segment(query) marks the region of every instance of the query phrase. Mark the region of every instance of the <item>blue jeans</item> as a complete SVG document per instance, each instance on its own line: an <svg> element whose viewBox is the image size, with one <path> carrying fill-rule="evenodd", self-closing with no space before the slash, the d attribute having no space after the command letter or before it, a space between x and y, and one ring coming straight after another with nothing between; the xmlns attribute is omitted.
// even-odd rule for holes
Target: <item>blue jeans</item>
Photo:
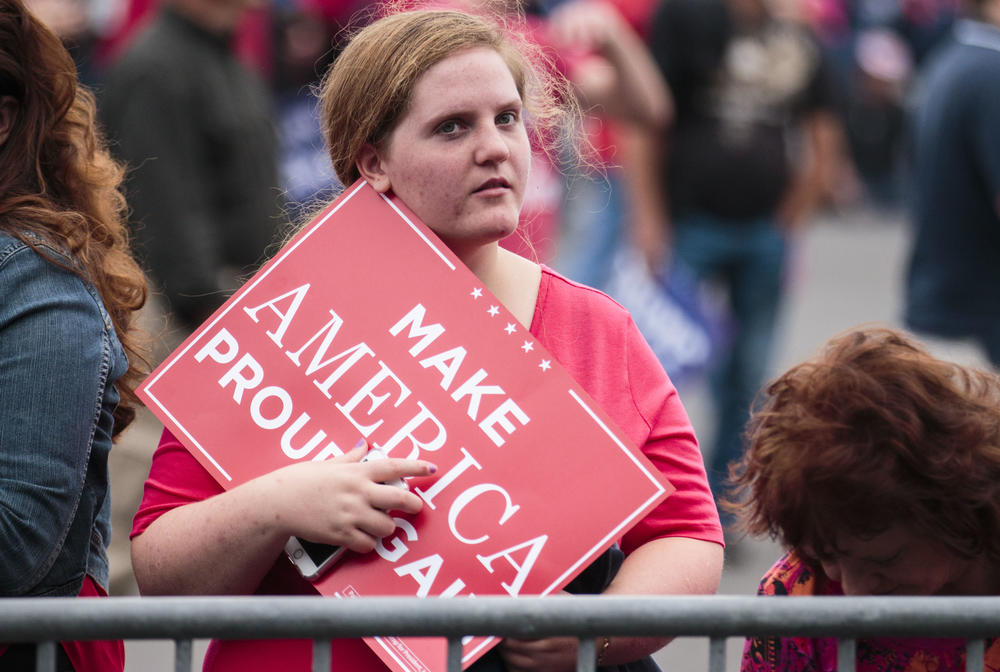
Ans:
<svg viewBox="0 0 1000 672"><path fill-rule="evenodd" d="M607 283L615 252L620 242L623 232L622 220L625 207L624 185L621 179L610 172L607 179L584 176L573 177L562 205L563 233L557 254L552 264L555 269L573 280L592 287L603 289Z"/></svg>
<svg viewBox="0 0 1000 672"><path fill-rule="evenodd" d="M767 374L777 320L783 293L783 270L786 246L784 236L774 221L769 218L740 221L726 221L707 214L697 214L676 219L673 255L686 263L700 279L722 285L727 293L733 320L734 332L730 345L710 371L710 389L716 416L716 434L708 470L709 482L717 499L724 493L729 463L742 456L742 437L753 399Z"/></svg>

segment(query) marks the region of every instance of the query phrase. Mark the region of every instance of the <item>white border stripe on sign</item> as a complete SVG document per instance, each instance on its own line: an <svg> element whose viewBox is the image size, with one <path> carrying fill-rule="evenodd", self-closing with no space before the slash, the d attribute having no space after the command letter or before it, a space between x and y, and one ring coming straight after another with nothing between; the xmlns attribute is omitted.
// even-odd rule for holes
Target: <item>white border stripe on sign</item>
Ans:
<svg viewBox="0 0 1000 672"><path fill-rule="evenodd" d="M455 266L441 250L429 239L416 226L395 204L383 194L379 194L407 224L430 249L448 266L450 270L456 270Z"/></svg>

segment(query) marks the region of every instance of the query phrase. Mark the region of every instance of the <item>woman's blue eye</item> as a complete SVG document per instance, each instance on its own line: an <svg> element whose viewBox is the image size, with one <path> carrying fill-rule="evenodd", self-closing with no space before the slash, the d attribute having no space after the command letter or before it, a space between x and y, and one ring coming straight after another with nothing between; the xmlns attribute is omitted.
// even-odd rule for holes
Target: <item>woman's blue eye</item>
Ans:
<svg viewBox="0 0 1000 672"><path fill-rule="evenodd" d="M456 131L458 127L457 122L453 121L447 121L438 126L438 131L442 133L448 134L452 133Z"/></svg>
<svg viewBox="0 0 1000 672"><path fill-rule="evenodd" d="M500 114L497 118L497 122L503 125L511 124L515 123L517 119L517 115L513 112L505 112Z"/></svg>

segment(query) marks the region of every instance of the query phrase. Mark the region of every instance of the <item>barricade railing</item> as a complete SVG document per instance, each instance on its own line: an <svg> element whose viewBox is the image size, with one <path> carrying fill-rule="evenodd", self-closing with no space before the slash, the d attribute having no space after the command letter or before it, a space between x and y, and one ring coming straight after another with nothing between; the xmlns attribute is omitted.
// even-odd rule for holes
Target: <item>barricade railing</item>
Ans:
<svg viewBox="0 0 1000 672"><path fill-rule="evenodd" d="M101 599L31 598L0 599L0 642L39 642L38 672L55 670L56 644L60 640L144 639L174 640L176 672L190 672L193 639L313 639L313 672L328 672L331 658L329 639L369 636L446 637L448 672L462 670L462 637L472 635L527 638L573 636L580 638L577 672L595 671L596 639L605 636L700 637L709 638L709 672L724 672L726 638L760 636L838 637L839 672L854 672L855 639L862 637L953 637L967 640L966 671L982 672L986 640L1000 635L1000 597L770 597L716 596L625 597L621 596L469 597L434 599L391 597L336 599L299 596L291 597L128 597Z"/></svg>

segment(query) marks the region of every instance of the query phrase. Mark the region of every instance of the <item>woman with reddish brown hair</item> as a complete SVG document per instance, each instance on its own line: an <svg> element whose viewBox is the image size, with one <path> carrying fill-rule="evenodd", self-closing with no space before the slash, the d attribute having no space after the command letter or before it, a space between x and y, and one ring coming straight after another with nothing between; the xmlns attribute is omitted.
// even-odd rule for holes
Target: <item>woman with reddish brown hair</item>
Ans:
<svg viewBox="0 0 1000 672"><path fill-rule="evenodd" d="M604 294L580 285L502 247L499 242L516 232L527 190L533 141L555 150L572 111L555 92L565 90L565 82L552 81L517 16L429 9L406 11L387 5L383 15L355 33L326 75L321 92L322 123L332 163L343 185L364 178L375 191L398 197L511 312L525 333L531 333L597 402L677 489L621 537L621 542L580 573L566 591L624 595L712 593L717 589L723 558L722 533L694 433L676 390L626 311ZM424 498L384 483L397 478L430 477L436 467L424 460L395 457L362 464L364 438L354 450L331 460L293 464L225 490L169 431L163 432L133 525L131 558L142 594L315 594L315 588L288 563L283 551L289 536L369 553L397 528L389 509L412 515L422 511ZM468 668L480 672L570 672L577 668L577 638L546 637L535 639L506 638ZM207 649L205 671L308 670L312 646L307 640L215 641ZM600 670L638 672L658 669L651 655L666 643L665 638L609 635L601 638L595 656ZM385 664L361 641L341 639L332 642L331 669L347 672L384 672Z"/></svg>
<svg viewBox="0 0 1000 672"><path fill-rule="evenodd" d="M936 359L906 335L889 329L867 328L849 331L830 340L818 356L789 370L766 387L748 426L748 449L735 479L745 500L739 507L746 531L779 539L790 550L764 575L759 592L765 595L993 595L1000 593L1000 377ZM889 670L964 670L964 640L929 639L915 640L861 639L856 643L858 672ZM836 639L762 638L748 640L743 659L743 671L836 669ZM1000 668L1000 642L991 642L986 655L987 669Z"/></svg>
<svg viewBox="0 0 1000 672"><path fill-rule="evenodd" d="M0 596L103 596L107 594L110 509L107 460L114 438L133 420L137 401L133 391L142 375L140 345L133 319L147 297L144 276L130 254L123 222L125 203L119 188L123 172L110 158L96 129L94 97L78 85L75 64L59 39L17 0L0 0L0 549ZM64 642L57 650L57 670L83 672L122 670L122 642ZM0 645L0 669L35 670L35 646L28 644Z"/></svg>

